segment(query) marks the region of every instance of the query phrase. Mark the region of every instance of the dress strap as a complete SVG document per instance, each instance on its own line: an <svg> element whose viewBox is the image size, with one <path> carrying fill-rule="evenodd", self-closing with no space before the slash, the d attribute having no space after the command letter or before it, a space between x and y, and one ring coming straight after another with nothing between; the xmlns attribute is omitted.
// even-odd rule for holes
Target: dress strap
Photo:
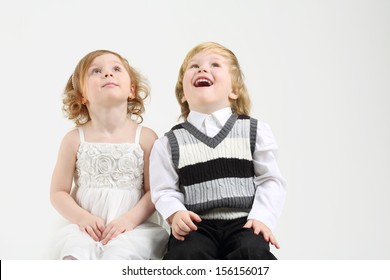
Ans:
<svg viewBox="0 0 390 280"><path fill-rule="evenodd" d="M136 129L135 142L137 144L139 143L140 137L142 126L140 125L138 125Z"/></svg>
<svg viewBox="0 0 390 280"><path fill-rule="evenodd" d="M78 130L80 139L80 143L83 143L85 140L84 133L82 127L78 127Z"/></svg>

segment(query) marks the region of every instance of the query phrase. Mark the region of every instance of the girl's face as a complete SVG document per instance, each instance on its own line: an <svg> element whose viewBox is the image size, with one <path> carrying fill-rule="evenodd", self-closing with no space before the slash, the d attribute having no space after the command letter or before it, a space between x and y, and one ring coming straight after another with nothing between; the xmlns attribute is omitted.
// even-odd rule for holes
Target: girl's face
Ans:
<svg viewBox="0 0 390 280"><path fill-rule="evenodd" d="M229 99L237 99L238 96L232 92L232 84L230 72L230 66L228 61L225 57L214 52L207 51L196 54L189 62L183 77L183 87L184 95L181 102L188 102L190 110L197 111L203 113L210 114L218 110L226 107L230 107L230 103Z"/></svg>
<svg viewBox="0 0 390 280"><path fill-rule="evenodd" d="M128 97L133 98L133 93L130 76L119 58L115 55L108 53L95 58L92 62L86 73L86 93L84 97L90 105L95 103L100 104L114 104L117 102L123 102L123 100L127 100Z"/></svg>

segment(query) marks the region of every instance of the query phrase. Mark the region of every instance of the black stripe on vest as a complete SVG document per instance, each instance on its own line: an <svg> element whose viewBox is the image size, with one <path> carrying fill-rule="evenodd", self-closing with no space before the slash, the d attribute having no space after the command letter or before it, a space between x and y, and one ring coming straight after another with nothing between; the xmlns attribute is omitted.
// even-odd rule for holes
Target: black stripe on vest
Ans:
<svg viewBox="0 0 390 280"><path fill-rule="evenodd" d="M181 184L187 186L199 183L222 178L231 178L229 177L245 178L254 177L254 170L253 163L247 160L234 158L220 158L217 159L186 166L179 169L179 176Z"/></svg>

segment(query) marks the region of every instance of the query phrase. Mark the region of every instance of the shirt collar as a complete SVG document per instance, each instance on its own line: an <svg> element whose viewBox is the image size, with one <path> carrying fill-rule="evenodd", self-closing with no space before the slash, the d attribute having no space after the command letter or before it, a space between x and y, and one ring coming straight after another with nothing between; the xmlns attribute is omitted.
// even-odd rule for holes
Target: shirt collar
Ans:
<svg viewBox="0 0 390 280"><path fill-rule="evenodd" d="M190 111L190 112L186 120L199 129L203 125L205 120L208 116L212 116L215 121L220 127L224 126L226 122L232 114L232 112L231 107L226 107L224 108L214 112L211 114L206 114L195 111Z"/></svg>

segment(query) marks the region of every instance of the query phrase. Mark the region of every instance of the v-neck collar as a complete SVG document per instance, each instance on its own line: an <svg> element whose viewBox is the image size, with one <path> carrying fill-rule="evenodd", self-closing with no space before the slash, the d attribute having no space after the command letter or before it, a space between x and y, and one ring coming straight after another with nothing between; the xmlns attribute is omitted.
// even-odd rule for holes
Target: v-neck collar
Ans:
<svg viewBox="0 0 390 280"><path fill-rule="evenodd" d="M234 114L232 114L226 122L225 124L219 132L214 137L210 137L203 133L199 130L193 125L187 121L183 123L182 122L183 129L184 128L188 131L196 138L208 146L212 148L214 148L220 143L224 140L231 130L236 121L238 117L238 115Z"/></svg>

